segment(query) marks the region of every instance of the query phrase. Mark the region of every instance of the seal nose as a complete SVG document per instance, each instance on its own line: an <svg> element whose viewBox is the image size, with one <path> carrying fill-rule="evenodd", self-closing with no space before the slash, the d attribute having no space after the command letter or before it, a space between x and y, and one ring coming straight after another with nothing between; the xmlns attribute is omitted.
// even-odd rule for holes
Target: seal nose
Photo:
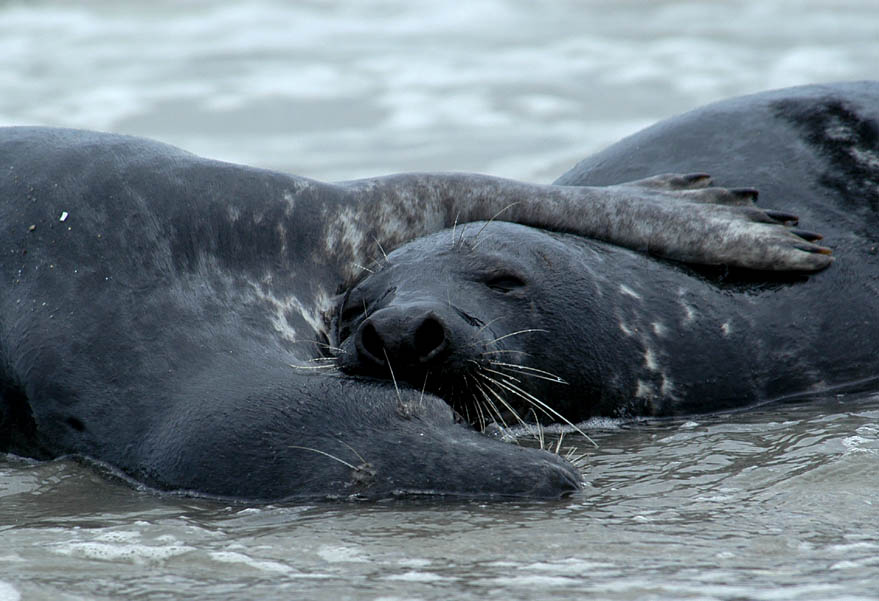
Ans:
<svg viewBox="0 0 879 601"><path fill-rule="evenodd" d="M414 366L428 363L437 358L446 350L449 344L449 337L446 326L437 313L429 309L413 307L387 307L376 312L362 323L355 336L356 349L361 358L375 365L384 367L389 360L392 365Z"/></svg>

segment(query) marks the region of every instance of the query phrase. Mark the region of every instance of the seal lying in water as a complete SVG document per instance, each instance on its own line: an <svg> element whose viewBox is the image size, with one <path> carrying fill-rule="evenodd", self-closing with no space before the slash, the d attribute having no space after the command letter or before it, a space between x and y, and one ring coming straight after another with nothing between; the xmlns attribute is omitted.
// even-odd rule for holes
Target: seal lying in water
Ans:
<svg viewBox="0 0 879 601"><path fill-rule="evenodd" d="M571 465L550 453L497 443L457 423L445 402L419 390L398 390L387 381L325 375L314 360L333 294L381 249L390 250L408 240L452 225L494 216L536 226L601 237L676 258L765 266L767 255L787 269L821 269L830 258L778 223L791 216L738 205L752 195L748 190L703 189L705 176L655 178L640 183L601 189L536 186L482 176L414 174L333 185L204 159L162 144L116 135L38 128L0 129L0 223L3 229L0 275L0 450L42 459L72 454L103 463L153 488L253 500L302 499L356 496L376 498L407 494L554 497L579 488L579 475Z"/></svg>
<svg viewBox="0 0 879 601"><path fill-rule="evenodd" d="M336 360L344 372L382 376L392 368L397 379L440 395L470 421L507 423L532 411L545 421L578 421L594 416L674 415L728 410L795 394L802 395L835 388L879 388L879 116L879 82L864 82L788 89L728 100L659 123L578 164L555 183L565 185L609 185L661 172L693 168L710 172L721 186L747 181L758 188L764 203L790 208L825 236L837 259L834 267L815 275L744 274L740 271L698 269L658 260L604 243L507 224L476 226L452 241L447 231L416 240L393 252L381 268L351 289L341 305L332 344L342 349Z"/></svg>

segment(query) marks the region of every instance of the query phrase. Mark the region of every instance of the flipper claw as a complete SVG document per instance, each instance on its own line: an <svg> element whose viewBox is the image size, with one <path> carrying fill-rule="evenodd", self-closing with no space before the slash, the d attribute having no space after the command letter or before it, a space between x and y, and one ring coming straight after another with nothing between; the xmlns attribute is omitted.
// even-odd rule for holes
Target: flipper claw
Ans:
<svg viewBox="0 0 879 601"><path fill-rule="evenodd" d="M818 233L804 230L796 229L791 229L792 233L804 239L809 242L814 242L814 241L823 239L822 235Z"/></svg>

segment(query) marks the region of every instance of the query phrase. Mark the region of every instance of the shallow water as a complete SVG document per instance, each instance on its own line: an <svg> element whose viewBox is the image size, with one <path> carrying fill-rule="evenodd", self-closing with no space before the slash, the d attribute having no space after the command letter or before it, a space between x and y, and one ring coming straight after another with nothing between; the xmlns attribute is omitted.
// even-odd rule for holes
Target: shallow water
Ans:
<svg viewBox="0 0 879 601"><path fill-rule="evenodd" d="M839 2L638 2L477 0L459 8L448 2L187 2L0 2L0 124L38 123L109 130L155 137L208 156L266 166L324 179L343 179L397 171L462 169L550 182L581 157L653 121L722 97L800 83L879 77L879 2ZM592 424L597 450L569 435L565 441L589 453L584 493L558 503L402 503L277 507L225 506L140 492L69 460L40 464L0 456L0 599L356 599L585 598L624 599L879 599L879 528L874 500L879 498L879 397L825 399L728 416L642 425Z"/></svg>
<svg viewBox="0 0 879 601"><path fill-rule="evenodd" d="M560 502L514 504L400 502L294 507L218 506L210 503L154 496L99 477L93 470L67 461L35 464L9 459L0 463L0 536L6 543L0 551L0 599L13 586L25 599L96 598L274 599L281 596L316 599L501 599L588 598L619 599L875 599L879 576L879 525L876 520L879 495L879 396L823 399L805 405L775 407L741 415L649 424L600 424L589 431L601 446L597 450L570 435L565 440L589 454L585 492Z"/></svg>

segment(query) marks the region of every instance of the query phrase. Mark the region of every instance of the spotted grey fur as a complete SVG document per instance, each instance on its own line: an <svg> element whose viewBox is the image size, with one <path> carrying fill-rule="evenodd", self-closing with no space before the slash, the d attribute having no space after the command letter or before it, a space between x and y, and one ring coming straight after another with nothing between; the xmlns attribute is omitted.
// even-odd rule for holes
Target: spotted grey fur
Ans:
<svg viewBox="0 0 879 601"><path fill-rule="evenodd" d="M162 144L125 136L44 128L0 129L0 450L42 459L69 454L100 461L153 488L222 497L265 500L442 495L473 497L556 497L580 488L579 472L556 455L492 441L456 423L451 409L437 397L377 380L345 377L323 367L317 348L325 349L326 314L337 291L378 256L416 237L464 222L493 218L599 237L671 257L810 270L826 267L829 257L776 222L772 214L741 203L737 191L705 189L707 178L666 177L606 188L539 186L467 174L413 174L333 184L204 159Z"/></svg>
<svg viewBox="0 0 879 601"><path fill-rule="evenodd" d="M477 244L470 239L450 248L445 232L404 244L379 270L354 286L340 310L340 323L334 343L344 351L335 358L346 373L381 376L389 361L399 379L441 395L473 422L488 412L492 419L510 421L504 402L521 414L556 422L558 415L541 411L536 398L572 422L595 416L679 415L737 409L782 398L879 387L879 82L856 82L787 89L728 100L661 122L580 163L556 182L565 185L615 185L657 173L695 168L713 174L725 187L746 183L760 189L761 202L798 213L834 249L835 266L815 275L746 272L725 268L703 268L674 264L599 242L507 224L486 225ZM352 301L370 308L366 315L344 312ZM526 372L557 375L557 380L529 377ZM747 206L748 191L742 189L736 198ZM500 367L494 356L514 357ZM375 351L385 344L386 358Z"/></svg>

